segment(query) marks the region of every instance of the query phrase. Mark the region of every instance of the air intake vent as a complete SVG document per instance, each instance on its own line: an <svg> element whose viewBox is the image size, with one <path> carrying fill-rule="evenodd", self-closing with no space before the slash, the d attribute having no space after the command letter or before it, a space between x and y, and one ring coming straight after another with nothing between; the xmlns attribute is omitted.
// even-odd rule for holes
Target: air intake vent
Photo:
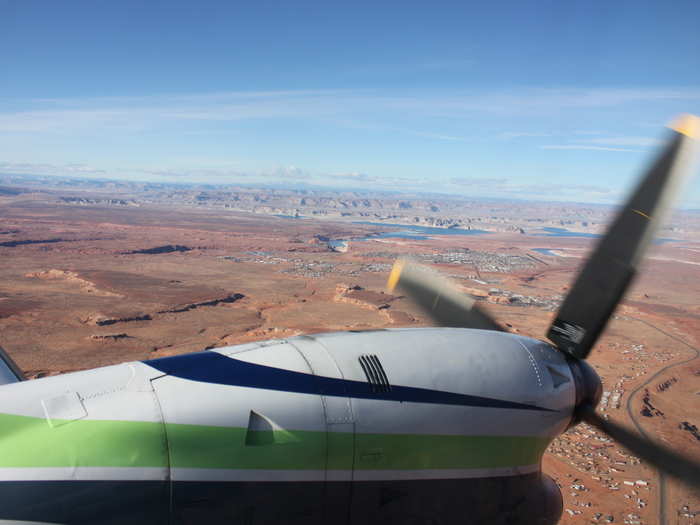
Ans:
<svg viewBox="0 0 700 525"><path fill-rule="evenodd" d="M373 392L387 392L391 390L388 378L377 356L373 355L363 355L359 357L359 362L371 387Z"/></svg>

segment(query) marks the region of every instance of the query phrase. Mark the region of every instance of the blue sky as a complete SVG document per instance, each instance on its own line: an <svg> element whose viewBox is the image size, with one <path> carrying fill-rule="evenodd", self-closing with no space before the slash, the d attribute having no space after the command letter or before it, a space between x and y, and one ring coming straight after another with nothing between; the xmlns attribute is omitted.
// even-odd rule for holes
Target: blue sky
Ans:
<svg viewBox="0 0 700 525"><path fill-rule="evenodd" d="M375 189L399 189L492 197L609 202L619 201L664 136L663 125L680 112L700 113L700 5L697 1L651 2L640 1L424 2L255 2L51 2L0 0L0 172L181 182L238 183L278 182ZM683 206L700 208L700 183L696 178L685 193Z"/></svg>

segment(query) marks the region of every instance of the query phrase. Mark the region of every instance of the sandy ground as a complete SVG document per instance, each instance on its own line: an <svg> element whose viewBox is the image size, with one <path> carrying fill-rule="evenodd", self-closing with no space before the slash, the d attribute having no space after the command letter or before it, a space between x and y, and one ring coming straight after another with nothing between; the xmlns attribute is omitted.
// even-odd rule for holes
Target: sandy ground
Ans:
<svg viewBox="0 0 700 525"><path fill-rule="evenodd" d="M481 297L484 307L516 333L543 338L559 301L592 244L590 239L502 234L436 237L429 240L382 239L351 243L348 253L333 253L316 236L359 237L380 228L344 223L305 221L231 213L157 208L119 209L84 206L52 206L6 200L0 203L3 232L0 236L0 343L30 377L183 353L250 341L326 331L430 324L408 299L386 293L384 286L390 265L398 255L439 254L461 249L529 259L527 266L496 270L443 262L434 267L455 277L465 289ZM636 282L590 358L610 393L603 413L700 459L700 440L682 425L700 425L700 362L694 349L700 346L700 252L696 243L682 242L656 246ZM667 481L589 428L578 426L553 442L542 468L561 485L566 510L561 523L603 522L611 515L616 523L657 523L660 500L669 523L699 523L681 514L700 511L700 496ZM153 254L129 253L163 246L182 248ZM509 298L515 295L529 298L529 305ZM549 248L551 255L534 252L533 248Z"/></svg>

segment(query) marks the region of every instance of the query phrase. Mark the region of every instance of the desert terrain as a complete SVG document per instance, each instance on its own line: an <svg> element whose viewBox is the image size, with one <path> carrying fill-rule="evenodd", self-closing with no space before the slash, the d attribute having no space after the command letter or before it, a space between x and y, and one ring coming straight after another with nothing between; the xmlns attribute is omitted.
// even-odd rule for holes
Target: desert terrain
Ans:
<svg viewBox="0 0 700 525"><path fill-rule="evenodd" d="M464 201L439 197L318 193L246 188L180 188L131 183L29 180L6 177L0 190L0 343L29 378L298 334L340 330L429 325L430 321L406 298L385 292L385 281L397 256L409 255L452 277L511 331L543 339L548 326L577 269L614 211L609 207L566 204ZM700 213L678 212L660 234L666 241L654 246L637 279L589 359L603 380L605 393L599 409L603 415L700 459L700 278ZM561 487L565 509L561 523L658 523L660 512L671 525L700 523L700 497L654 471L587 425L579 425L553 441L542 467ZM332 241L345 240L341 250Z"/></svg>

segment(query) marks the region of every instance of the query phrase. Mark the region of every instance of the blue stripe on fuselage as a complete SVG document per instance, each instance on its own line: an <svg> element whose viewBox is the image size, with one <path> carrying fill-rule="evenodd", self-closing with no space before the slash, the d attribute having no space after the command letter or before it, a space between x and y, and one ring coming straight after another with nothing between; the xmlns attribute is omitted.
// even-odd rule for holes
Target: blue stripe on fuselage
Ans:
<svg viewBox="0 0 700 525"><path fill-rule="evenodd" d="M246 362L225 356L215 352L206 351L197 353L154 359L143 363L169 375L195 381L218 384L318 395L407 402L497 408L552 411L546 408L520 403L470 395L427 389L393 385L389 391L377 391L367 382L319 376Z"/></svg>

